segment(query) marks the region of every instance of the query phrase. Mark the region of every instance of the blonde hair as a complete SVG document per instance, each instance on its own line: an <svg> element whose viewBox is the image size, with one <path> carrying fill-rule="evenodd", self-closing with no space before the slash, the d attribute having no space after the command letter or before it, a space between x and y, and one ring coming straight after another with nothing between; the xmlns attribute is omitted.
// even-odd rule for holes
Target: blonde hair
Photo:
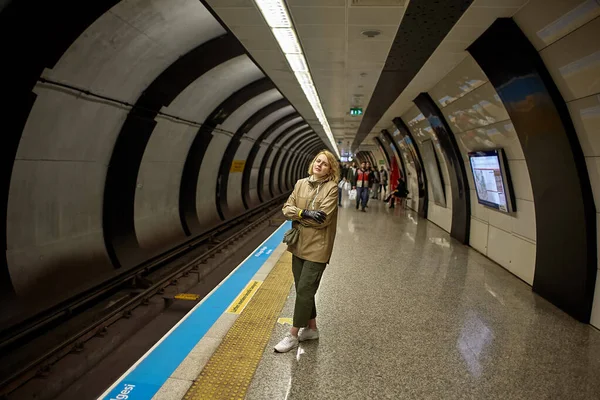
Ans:
<svg viewBox="0 0 600 400"><path fill-rule="evenodd" d="M323 154L327 157L330 169L326 180L331 181L338 182L340 177L340 169L339 164L336 158L330 151L326 150L321 150L314 158L310 164L308 171L308 175L313 175L313 167L316 160L319 156Z"/></svg>

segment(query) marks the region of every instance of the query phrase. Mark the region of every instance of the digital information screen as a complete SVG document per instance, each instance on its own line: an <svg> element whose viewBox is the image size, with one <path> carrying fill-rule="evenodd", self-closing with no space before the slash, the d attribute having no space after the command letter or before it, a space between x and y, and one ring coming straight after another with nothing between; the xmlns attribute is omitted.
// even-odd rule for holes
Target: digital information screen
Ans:
<svg viewBox="0 0 600 400"><path fill-rule="evenodd" d="M509 197L507 193L507 182L505 182L502 167L501 153L497 150L491 151L469 153L469 157L477 193L479 203L492 208L505 212L512 212Z"/></svg>

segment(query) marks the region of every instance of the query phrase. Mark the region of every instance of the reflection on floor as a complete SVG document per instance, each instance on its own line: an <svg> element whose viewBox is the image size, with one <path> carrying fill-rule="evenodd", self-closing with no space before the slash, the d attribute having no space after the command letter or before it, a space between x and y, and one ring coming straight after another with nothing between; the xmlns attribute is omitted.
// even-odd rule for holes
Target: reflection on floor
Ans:
<svg viewBox="0 0 600 400"><path fill-rule="evenodd" d="M386 208L381 201L370 200L366 214L358 211L346 201L340 211L337 238L331 262L325 273L317 296L318 320L321 336L318 341L302 343L298 350L285 354L274 354L272 349L289 327L278 324L264 354L248 393L247 399L594 399L600 398L600 332L590 326L579 323L532 292L529 286L481 254L452 240L447 233L408 210ZM280 317L292 317L294 293L293 289Z"/></svg>

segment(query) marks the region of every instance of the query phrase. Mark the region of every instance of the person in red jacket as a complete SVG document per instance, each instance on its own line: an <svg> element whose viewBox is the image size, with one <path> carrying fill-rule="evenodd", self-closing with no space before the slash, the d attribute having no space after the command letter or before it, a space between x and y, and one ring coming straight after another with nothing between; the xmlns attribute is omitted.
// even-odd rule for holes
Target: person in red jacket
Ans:
<svg viewBox="0 0 600 400"><path fill-rule="evenodd" d="M356 209L358 209L360 203L362 206L360 211L366 212L365 207L366 209L369 193L369 188L372 184L373 180L373 175L366 167L365 162L362 162L360 168L356 170L352 185L353 189L357 189L356 205Z"/></svg>

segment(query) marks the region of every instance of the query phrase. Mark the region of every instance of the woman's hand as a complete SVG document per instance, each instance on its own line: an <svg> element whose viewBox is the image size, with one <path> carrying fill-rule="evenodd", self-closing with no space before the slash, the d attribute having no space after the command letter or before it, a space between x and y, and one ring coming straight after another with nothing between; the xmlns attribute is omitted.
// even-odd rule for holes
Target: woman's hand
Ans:
<svg viewBox="0 0 600 400"><path fill-rule="evenodd" d="M301 214L302 218L308 218L313 220L320 224L324 223L327 216L325 212L320 210L316 211L312 210L303 210Z"/></svg>

